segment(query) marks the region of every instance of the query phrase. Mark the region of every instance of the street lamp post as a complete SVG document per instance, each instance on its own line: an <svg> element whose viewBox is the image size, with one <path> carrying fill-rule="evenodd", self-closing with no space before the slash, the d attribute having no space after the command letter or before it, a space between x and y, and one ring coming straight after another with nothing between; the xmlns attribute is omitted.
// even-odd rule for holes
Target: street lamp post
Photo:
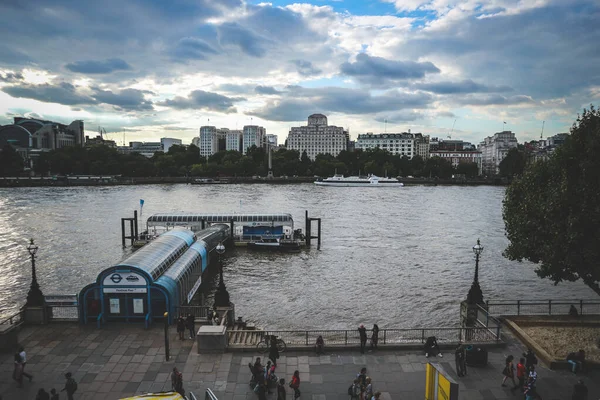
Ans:
<svg viewBox="0 0 600 400"><path fill-rule="evenodd" d="M230 297L223 280L223 265L221 257L225 251L225 247L221 242L216 246L216 250L219 256L219 260L220 276L219 285L215 294L214 306L218 307L230 307Z"/></svg>
<svg viewBox="0 0 600 400"><path fill-rule="evenodd" d="M483 294L479 284L478 277L479 262L479 258L484 248L480 245L480 241L478 238L477 243L473 248L473 251L475 255L475 272L473 281L470 289L467 296L467 302L470 304L484 304L483 298Z"/></svg>
<svg viewBox="0 0 600 400"><path fill-rule="evenodd" d="M39 247L34 244L34 239L30 239L30 244L26 247L31 257L32 275L32 279L25 306L28 307L40 307L44 306L44 296L41 290L37 281L35 260L36 253Z"/></svg>

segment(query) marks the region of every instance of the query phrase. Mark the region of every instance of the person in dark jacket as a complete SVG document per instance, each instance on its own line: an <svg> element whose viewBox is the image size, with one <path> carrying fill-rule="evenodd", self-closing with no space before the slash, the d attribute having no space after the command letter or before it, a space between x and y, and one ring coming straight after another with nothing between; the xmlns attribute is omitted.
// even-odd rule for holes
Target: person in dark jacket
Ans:
<svg viewBox="0 0 600 400"><path fill-rule="evenodd" d="M466 363L466 359L465 348L460 342L459 344L455 350L455 363L457 374L460 378L467 375Z"/></svg>
<svg viewBox="0 0 600 400"><path fill-rule="evenodd" d="M426 339L426 342L424 348L426 357L430 357L430 354L436 355L439 357L444 357L441 353L435 336L431 336Z"/></svg>
<svg viewBox="0 0 600 400"><path fill-rule="evenodd" d="M587 400L588 398L588 389L583 380L580 379L574 386L573 391L572 400Z"/></svg>
<svg viewBox="0 0 600 400"><path fill-rule="evenodd" d="M577 372L577 370L582 371L584 367L585 357L585 351L581 348L577 353L573 352L568 354L567 359L568 363L572 365L572 371L575 375Z"/></svg>
<svg viewBox="0 0 600 400"><path fill-rule="evenodd" d="M40 388L36 396L36 400L50 400L50 396L48 392L44 391L46 390L42 388Z"/></svg>
<svg viewBox="0 0 600 400"><path fill-rule="evenodd" d="M365 349L367 340L367 334L366 329L362 323L358 329L358 330L360 338L360 347L361 353L365 354L364 353Z"/></svg>
<svg viewBox="0 0 600 400"><path fill-rule="evenodd" d="M283 378L282 377L279 381L277 388L277 400L286 400L286 394L285 383L285 379Z"/></svg>
<svg viewBox="0 0 600 400"><path fill-rule="evenodd" d="M181 315L177 320L176 325L177 332L180 340L184 340L185 327L186 327L185 321Z"/></svg>
<svg viewBox="0 0 600 400"><path fill-rule="evenodd" d="M175 392L179 393L182 397L185 396L185 391L183 387L183 376L181 372L175 367L174 366L173 371L171 377L172 384L172 388Z"/></svg>
<svg viewBox="0 0 600 400"><path fill-rule="evenodd" d="M67 400L73 400L73 395L77 389L77 385L76 381L72 378L72 374L68 371L65 375L66 380L64 388L60 391L66 391L67 395Z"/></svg>
<svg viewBox="0 0 600 400"><path fill-rule="evenodd" d="M193 315L189 314L186 319L186 327L188 328L190 335L190 339L194 339L195 337L195 318Z"/></svg>
<svg viewBox="0 0 600 400"><path fill-rule="evenodd" d="M316 340L315 346L317 355L324 354L324 340L322 336L320 334Z"/></svg>
<svg viewBox="0 0 600 400"><path fill-rule="evenodd" d="M376 349L378 344L378 342L379 328L377 324L374 324L372 330L371 344L371 348Z"/></svg>
<svg viewBox="0 0 600 400"><path fill-rule="evenodd" d="M525 366L527 371L529 371L531 366L536 365L537 365L538 361L536 356L534 352L529 348L527 351L527 353L523 353L523 357L525 358Z"/></svg>
<svg viewBox="0 0 600 400"><path fill-rule="evenodd" d="M273 363L273 365L277 366L277 360L280 357L278 348L277 347L277 341L275 336L271 335L269 342L270 343L269 352L269 358Z"/></svg>
<svg viewBox="0 0 600 400"><path fill-rule="evenodd" d="M59 400L59 396L57 392L56 393L56 389L52 388L50 392L51 396L50 400Z"/></svg>

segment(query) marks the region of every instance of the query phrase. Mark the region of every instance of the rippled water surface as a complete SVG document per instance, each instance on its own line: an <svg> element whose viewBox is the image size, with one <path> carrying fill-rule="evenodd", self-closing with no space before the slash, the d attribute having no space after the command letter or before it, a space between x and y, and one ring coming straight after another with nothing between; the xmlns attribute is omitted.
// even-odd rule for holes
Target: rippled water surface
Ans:
<svg viewBox="0 0 600 400"><path fill-rule="evenodd" d="M303 185L160 185L84 188L24 188L0 189L0 316L15 311L24 301L30 281L30 262L26 247L28 238L34 237L39 248L37 262L38 279L45 294L76 293L86 284L94 281L101 270L119 261L129 251L121 248L120 217L131 217L141 198L145 200L144 217L154 213L174 211L209 212L291 212L298 227L304 228L304 210L308 209L311 216L324 218L322 250L311 249L296 255L251 253L242 248L227 252L225 280L238 315L268 328L348 328L360 323L378 322L381 327L447 326L457 324L460 301L465 297L473 277L474 257L471 248L479 237L485 249L480 264L480 282L486 299L511 298L596 298L595 294L581 283L564 283L556 287L549 281L537 278L532 264L507 261L501 254L507 244L501 212L504 187L441 187L416 186L400 188L334 188Z"/></svg>

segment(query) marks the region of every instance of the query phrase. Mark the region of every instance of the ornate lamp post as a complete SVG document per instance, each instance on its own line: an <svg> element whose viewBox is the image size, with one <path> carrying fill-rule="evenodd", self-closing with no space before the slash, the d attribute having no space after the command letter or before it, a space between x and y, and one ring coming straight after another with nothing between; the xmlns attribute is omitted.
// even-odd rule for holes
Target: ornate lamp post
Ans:
<svg viewBox="0 0 600 400"><path fill-rule="evenodd" d="M222 253L223 255L225 251L225 247L221 242L216 246L216 250L219 256L220 278L219 285L214 298L214 305L217 307L230 307L230 297L228 292L225 286L223 278L223 264L221 259Z"/></svg>
<svg viewBox="0 0 600 400"><path fill-rule="evenodd" d="M467 296L467 303L472 304L484 304L483 298L483 294L479 284L478 278L479 258L484 248L480 245L480 241L478 238L477 243L473 248L473 251L475 255L475 272L473 281L470 289Z"/></svg>
<svg viewBox="0 0 600 400"><path fill-rule="evenodd" d="M34 243L34 239L30 239L30 244L26 247L31 257L32 273L32 279L25 306L28 307L40 307L44 306L44 296L41 290L37 281L36 272L35 261L35 257L38 247Z"/></svg>

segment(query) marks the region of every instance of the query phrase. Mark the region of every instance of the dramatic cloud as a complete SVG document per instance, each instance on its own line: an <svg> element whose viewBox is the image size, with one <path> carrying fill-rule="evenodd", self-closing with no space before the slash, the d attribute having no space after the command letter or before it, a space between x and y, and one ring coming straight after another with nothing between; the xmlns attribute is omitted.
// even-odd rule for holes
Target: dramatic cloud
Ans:
<svg viewBox="0 0 600 400"><path fill-rule="evenodd" d="M41 84L37 85L27 84L23 84L4 87L0 90L16 98L27 98L50 103L57 103L67 105L86 105L97 104L97 101L89 96L77 92L77 87L70 83L64 82L56 84Z"/></svg>
<svg viewBox="0 0 600 400"><path fill-rule="evenodd" d="M202 39L194 37L187 37L179 40L176 46L172 51L172 55L176 61L184 62L188 60L204 60L211 55L218 52Z"/></svg>
<svg viewBox="0 0 600 400"><path fill-rule="evenodd" d="M123 60L118 58L114 58L101 61L95 61L91 60L85 61L79 61L65 65L67 66L64 67L73 72L88 74L108 74L117 71L131 70L131 66Z"/></svg>
<svg viewBox="0 0 600 400"><path fill-rule="evenodd" d="M10 83L23 80L24 78L23 74L18 72L16 73L12 72L8 72L4 74L0 73L0 82L5 82Z"/></svg>
<svg viewBox="0 0 600 400"><path fill-rule="evenodd" d="M135 89L125 89L117 92L113 92L109 90L103 90L95 88L93 96L99 103L114 105L116 109L127 111L133 110L142 111L153 110L152 102L145 99L143 95L149 92Z"/></svg>
<svg viewBox="0 0 600 400"><path fill-rule="evenodd" d="M481 106L500 105L508 105L531 104L535 102L531 97L523 95L519 95L507 97L500 95L493 94L495 95L472 96L468 96L464 98L459 99L457 103L464 105L477 105Z"/></svg>
<svg viewBox="0 0 600 400"><path fill-rule="evenodd" d="M229 45L233 45L237 46L246 54L253 57L263 57L266 53L267 40L257 35L250 30L236 23L226 23L219 26L217 30L220 44L224 46Z"/></svg>
<svg viewBox="0 0 600 400"><path fill-rule="evenodd" d="M283 93L270 86L266 86L260 85L255 88L255 92L258 94L269 95L277 95Z"/></svg>
<svg viewBox="0 0 600 400"><path fill-rule="evenodd" d="M311 76L320 74L323 71L319 69L314 67L310 61L302 60L292 60L291 63L296 66L296 68L299 74L303 76Z"/></svg>
<svg viewBox="0 0 600 400"><path fill-rule="evenodd" d="M186 97L182 97L178 96L172 99L166 100L156 104L159 105L181 110L188 109L202 109L216 111L226 113L233 113L237 112L234 106L235 101L236 102L244 101L244 98L233 98L214 93L208 92L201 90L194 90Z"/></svg>
<svg viewBox="0 0 600 400"><path fill-rule="evenodd" d="M340 72L348 76L355 77L361 81L368 83L375 83L379 84L391 81L405 80L408 79L422 78L428 73L439 73L440 71L435 65L430 62L396 61L389 60L379 57L372 57L365 53L361 53L356 56L356 61L353 63L345 62L340 67Z"/></svg>
<svg viewBox="0 0 600 400"><path fill-rule="evenodd" d="M460 82L451 82L447 81L430 83L419 83L414 85L415 88L422 90L439 94L448 94L471 93L479 93L502 92L512 91L513 89L507 86L488 86L476 83L471 80L465 80Z"/></svg>
<svg viewBox="0 0 600 400"><path fill-rule="evenodd" d="M248 113L268 120L285 121L298 121L303 120L311 113L319 111L325 113L365 114L378 113L385 111L394 111L409 108L426 108L432 101L432 96L425 93L408 93L392 90L376 96L371 95L368 91L357 89L347 89L332 87L313 89L298 87L289 87L288 95L283 99L269 102L263 107Z"/></svg>
<svg viewBox="0 0 600 400"><path fill-rule="evenodd" d="M374 119L378 122L393 124L398 123L413 121L423 118L425 114L421 112L417 112L410 110L401 111L384 114L377 114Z"/></svg>

